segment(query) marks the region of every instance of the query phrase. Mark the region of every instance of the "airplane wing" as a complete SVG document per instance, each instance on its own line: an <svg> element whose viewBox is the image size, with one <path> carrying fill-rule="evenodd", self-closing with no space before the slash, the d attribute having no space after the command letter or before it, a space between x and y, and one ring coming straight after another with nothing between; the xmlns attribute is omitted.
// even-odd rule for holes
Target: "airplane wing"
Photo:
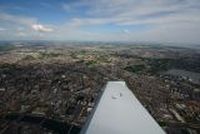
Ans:
<svg viewBox="0 0 200 134"><path fill-rule="evenodd" d="M81 134L165 134L165 133L162 129L148 112L142 105L132 92L129 90L124 81L111 81L107 83L107 84L97 104L87 122L81 132Z"/></svg>

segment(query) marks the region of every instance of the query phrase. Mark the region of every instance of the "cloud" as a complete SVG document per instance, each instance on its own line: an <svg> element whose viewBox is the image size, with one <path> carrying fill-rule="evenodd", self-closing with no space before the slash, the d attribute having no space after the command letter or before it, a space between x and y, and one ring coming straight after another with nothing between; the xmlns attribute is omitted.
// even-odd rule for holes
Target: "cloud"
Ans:
<svg viewBox="0 0 200 134"><path fill-rule="evenodd" d="M66 11L70 11L72 8L70 5L66 4L62 4L62 8Z"/></svg>
<svg viewBox="0 0 200 134"><path fill-rule="evenodd" d="M19 27L23 27L22 33L28 33L27 38L37 37L40 33L44 39L68 39L102 40L118 40L133 41L137 40L144 41L142 40L155 41L170 41L183 42L187 41L196 42L200 42L199 34L200 36L200 4L199 0L78 0L76 1L70 1L54 4L50 2L48 4L42 3L37 3L43 7L43 8L52 6L59 15L48 18L51 11L48 10L40 15L38 18L25 16L15 13L15 15L4 13L0 13L0 27L7 29L5 33L9 36L15 33L8 31L10 30L20 32L16 30ZM58 17L66 15L66 18L62 19ZM57 24L50 21L55 19ZM48 24L42 24L39 22L47 22ZM32 14L33 17L36 14ZM107 31L103 33L102 31Z"/></svg>
<svg viewBox="0 0 200 134"><path fill-rule="evenodd" d="M130 30L126 29L121 30L124 31L122 32L128 34L131 33Z"/></svg>
<svg viewBox="0 0 200 134"><path fill-rule="evenodd" d="M32 28L36 31L41 32L52 32L53 30L54 29L50 28L44 26L40 24L34 24L33 26L32 24Z"/></svg>
<svg viewBox="0 0 200 134"><path fill-rule="evenodd" d="M7 29L0 27L0 31L6 31Z"/></svg>
<svg viewBox="0 0 200 134"><path fill-rule="evenodd" d="M45 34L45 39L49 39L48 34L46 33L51 33L53 30L53 28L49 28L50 25L47 25L38 23L38 19L34 17L28 17L26 16L9 14L4 12L1 12L0 15L0 39L3 40L11 40L26 39L31 39L31 40L35 39L39 39L43 38L41 36L44 32Z"/></svg>
<svg viewBox="0 0 200 134"><path fill-rule="evenodd" d="M19 32L18 34L17 32L17 36L22 37L26 37L27 35L27 34L23 32Z"/></svg>
<svg viewBox="0 0 200 134"><path fill-rule="evenodd" d="M15 27L14 26L17 28L13 28L18 30L21 29L22 30L26 29L30 29L30 28L36 31L43 32L51 32L54 30L51 28L49 28L41 24L37 24L38 21L37 18L31 17L22 16L18 15L13 15L5 13L0 13L0 24L4 24L6 23L7 25L11 25L11 27Z"/></svg>
<svg viewBox="0 0 200 134"><path fill-rule="evenodd" d="M13 15L5 13L0 13L0 18L1 22L6 21L12 23L24 25L29 26L37 22L37 19L32 17L28 17L17 15Z"/></svg>
<svg viewBox="0 0 200 134"><path fill-rule="evenodd" d="M84 9L85 6L88 6L87 10L81 10L81 17L75 17L69 20L65 26L66 27L74 27L74 31L78 31L82 27L99 26L103 29L102 25L108 26L112 25L122 27L122 31L121 34L117 33L105 33L104 35L100 35L100 33L94 33L93 31L93 38L97 38L102 37L99 39L105 40L109 39L112 40L123 39L119 37L126 35L128 35L123 33L128 33L129 36L122 38L128 41L140 40L141 41L145 40L151 41L155 41L186 42L190 41L193 42L199 42L200 38L196 37L200 34L199 30L200 28L200 4L199 0L147 0L108 0L84 0L82 1L74 2L71 4L67 3L67 9L73 10ZM135 27L140 27L142 24L146 29L144 28L141 30L138 28L137 32L131 32L125 27L129 26ZM98 37L94 37L95 35Z"/></svg>
<svg viewBox="0 0 200 134"><path fill-rule="evenodd" d="M75 2L70 5L71 4L66 4L63 6L71 9L69 10L82 9L86 4L90 7L87 11L82 11L81 14L85 17L75 18L68 22L78 26L85 25L93 25L110 24L125 25L146 24L170 23L172 22L176 23L178 21L183 23L189 21L187 20L193 21L194 18L194 21L198 20L199 22L200 14L196 10L200 12L200 8L196 9L195 11L194 6L196 7L200 6L200 2L197 1L199 0L168 0L170 1L162 0L150 0L146 1L142 0L122 0L124 1L116 0L85 0L83 1ZM162 21L163 18L166 21Z"/></svg>

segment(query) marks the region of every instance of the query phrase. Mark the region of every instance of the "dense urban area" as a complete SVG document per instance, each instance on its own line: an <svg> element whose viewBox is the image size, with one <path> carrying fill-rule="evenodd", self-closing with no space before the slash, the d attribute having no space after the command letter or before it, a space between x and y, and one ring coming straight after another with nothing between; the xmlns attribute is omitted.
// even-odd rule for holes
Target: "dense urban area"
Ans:
<svg viewBox="0 0 200 134"><path fill-rule="evenodd" d="M86 121L89 114L94 107L99 96L106 82L112 80L124 80L132 91L152 116L168 134L200 134L200 47L196 46L192 47L184 47L165 45L161 44L129 43L112 42L108 43L102 42L73 42L23 41L3 42L0 42L0 134L46 134L57 134L79 133Z"/></svg>

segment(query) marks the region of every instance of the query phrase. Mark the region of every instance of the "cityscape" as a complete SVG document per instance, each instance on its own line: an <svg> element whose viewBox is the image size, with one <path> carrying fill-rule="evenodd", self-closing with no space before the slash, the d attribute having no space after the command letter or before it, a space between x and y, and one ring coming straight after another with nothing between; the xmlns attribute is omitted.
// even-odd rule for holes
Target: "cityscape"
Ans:
<svg viewBox="0 0 200 134"><path fill-rule="evenodd" d="M101 90L107 81L120 80L125 80L128 86L152 116L167 133L179 133L198 134L200 129L200 106L199 102L200 98L200 58L200 48L189 48L159 45L135 44L130 44L94 42L50 42L46 41L40 42L23 41L19 42L1 42L0 71L0 129L2 134L7 133L44 133L65 133L69 132L78 133L86 122L88 116L94 107Z"/></svg>

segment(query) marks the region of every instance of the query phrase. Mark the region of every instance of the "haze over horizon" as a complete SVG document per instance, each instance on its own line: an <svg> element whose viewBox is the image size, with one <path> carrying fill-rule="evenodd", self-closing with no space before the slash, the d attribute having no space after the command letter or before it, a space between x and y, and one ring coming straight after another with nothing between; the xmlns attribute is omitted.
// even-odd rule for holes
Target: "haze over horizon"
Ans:
<svg viewBox="0 0 200 134"><path fill-rule="evenodd" d="M139 41L152 42L164 42L187 43L192 43L199 44L200 40L199 36L200 34L200 0L31 0L0 0L0 40L56 40L97 41L122 41L135 42Z"/></svg>

